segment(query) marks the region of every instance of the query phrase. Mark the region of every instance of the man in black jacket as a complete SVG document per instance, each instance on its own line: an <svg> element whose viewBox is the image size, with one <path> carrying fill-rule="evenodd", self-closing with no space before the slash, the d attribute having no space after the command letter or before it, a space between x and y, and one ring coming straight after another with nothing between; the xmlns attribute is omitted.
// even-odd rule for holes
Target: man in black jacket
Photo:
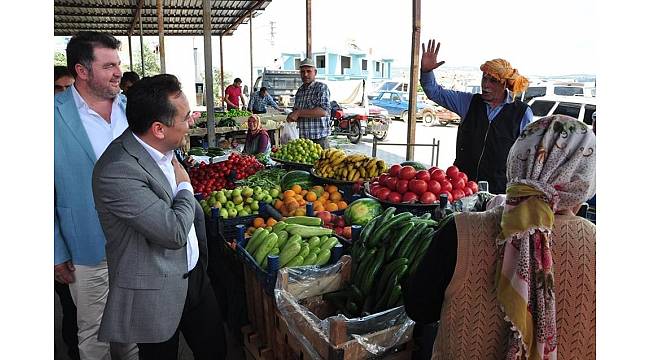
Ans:
<svg viewBox="0 0 650 360"><path fill-rule="evenodd" d="M496 59L485 62L480 68L483 73L481 84L482 94L474 94L444 89L436 81L432 71L445 63L437 60L440 44L435 45L435 40L429 40L428 46L423 45L420 82L428 98L461 116L462 120L458 129L456 145L456 157L454 164L472 180L477 181L483 180L488 181L490 192L497 194L505 193L506 183L506 161L510 148L523 130L533 120L533 114L527 104L515 99L516 95L522 93L528 86L528 80L522 76L506 60Z"/></svg>

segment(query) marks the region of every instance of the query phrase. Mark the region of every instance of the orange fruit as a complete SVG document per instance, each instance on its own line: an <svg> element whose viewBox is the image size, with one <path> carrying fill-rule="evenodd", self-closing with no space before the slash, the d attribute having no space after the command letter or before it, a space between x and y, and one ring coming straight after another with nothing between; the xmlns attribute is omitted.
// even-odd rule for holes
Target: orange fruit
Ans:
<svg viewBox="0 0 650 360"><path fill-rule="evenodd" d="M302 190L301 186L297 184L296 184L292 186L291 189L292 190L296 193L299 194Z"/></svg>
<svg viewBox="0 0 650 360"><path fill-rule="evenodd" d="M296 199L299 203L302 199L303 201L303 196L298 194L299 195L295 195L294 197L295 201Z"/></svg>
<svg viewBox="0 0 650 360"><path fill-rule="evenodd" d="M324 211L325 209L324 205L319 201L315 201L317 202L314 202L313 209L315 212L318 211Z"/></svg>
<svg viewBox="0 0 650 360"><path fill-rule="evenodd" d="M295 201L291 202L288 202L286 206L288 211L290 212L294 211L299 208L300 205Z"/></svg>
<svg viewBox="0 0 650 360"><path fill-rule="evenodd" d="M335 203L328 203L327 205L326 203L325 209L328 211L337 211L339 210L337 204Z"/></svg>
<svg viewBox="0 0 650 360"><path fill-rule="evenodd" d="M348 206L346 202L344 201L339 201L337 204L339 210L343 210L347 208Z"/></svg>
<svg viewBox="0 0 650 360"><path fill-rule="evenodd" d="M341 193L337 192L334 192L330 193L329 200L334 201L332 202L337 202L341 200L342 198Z"/></svg>
<svg viewBox="0 0 650 360"><path fill-rule="evenodd" d="M261 227L265 225L265 222L263 218L259 217L258 217L254 219L253 224L254 227L257 228Z"/></svg>
<svg viewBox="0 0 650 360"><path fill-rule="evenodd" d="M330 193L328 192L324 192L321 196L320 198L325 200L329 199L330 195Z"/></svg>
<svg viewBox="0 0 650 360"><path fill-rule="evenodd" d="M291 190L285 190L283 194L285 198L291 198L295 196L296 195L295 191Z"/></svg>
<svg viewBox="0 0 650 360"><path fill-rule="evenodd" d="M279 200L276 200L274 206L275 209L280 210L283 206L284 205L283 201Z"/></svg>
<svg viewBox="0 0 650 360"><path fill-rule="evenodd" d="M301 208L297 209L296 209L294 214L296 215L294 216L302 216L306 215L306 210Z"/></svg>
<svg viewBox="0 0 650 360"><path fill-rule="evenodd" d="M270 216L266 222L266 225L269 226L273 227L277 222L278 221L271 217Z"/></svg>
<svg viewBox="0 0 650 360"><path fill-rule="evenodd" d="M304 197L308 192L308 191L303 189L300 193L300 195Z"/></svg>
<svg viewBox="0 0 650 360"><path fill-rule="evenodd" d="M286 216L291 216L289 217L294 216L295 216L295 211L297 210L291 210L293 211L289 211Z"/></svg>
<svg viewBox="0 0 650 360"><path fill-rule="evenodd" d="M312 192L308 192L306 195L305 199L308 201L313 202L317 200L318 198L316 194L317 193Z"/></svg>
<svg viewBox="0 0 650 360"><path fill-rule="evenodd" d="M299 199L301 200L298 200L298 204L301 206L305 206L307 202L303 199Z"/></svg>
<svg viewBox="0 0 650 360"><path fill-rule="evenodd" d="M326 189L326 191L330 193L331 194L335 192L338 192L338 190L337 186L333 185L328 185Z"/></svg>

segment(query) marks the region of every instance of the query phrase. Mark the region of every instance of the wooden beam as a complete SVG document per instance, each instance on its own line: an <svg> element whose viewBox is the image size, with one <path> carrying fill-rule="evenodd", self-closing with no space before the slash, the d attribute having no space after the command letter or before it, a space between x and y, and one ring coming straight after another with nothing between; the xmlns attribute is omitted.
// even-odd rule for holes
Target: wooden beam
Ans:
<svg viewBox="0 0 650 360"><path fill-rule="evenodd" d="M102 20L98 21L90 20L81 21L69 20L64 20L60 21L55 21L55 25L68 24L80 24L103 25L130 25L132 21L118 21ZM181 18L167 18L166 24L197 25L202 25L203 23L202 18L182 18L186 21L177 21ZM150 21L143 21L143 25L157 25L157 19L154 19ZM215 21L211 23L214 25L231 25L233 22L223 22Z"/></svg>
<svg viewBox="0 0 650 360"><path fill-rule="evenodd" d="M132 35L135 29L136 23L140 18L140 15L144 1L145 0L139 0L137 6L137 7L134 12L133 17L130 28L128 34ZM141 27L141 23L140 21L140 25Z"/></svg>
<svg viewBox="0 0 650 360"><path fill-rule="evenodd" d="M210 147L216 147L215 123L214 114L214 102L213 81L212 58L212 46L211 42L212 34L211 23L210 0L203 0L203 28L204 50L204 61L205 81L204 85L206 97L205 101L207 113L207 127L208 143Z"/></svg>
<svg viewBox="0 0 650 360"><path fill-rule="evenodd" d="M246 13L238 18L231 26L226 29L223 33L227 33L232 31L233 30L240 24L250 15L252 14L252 12L260 8L265 2L265 0L258 0L250 9L246 11Z"/></svg>
<svg viewBox="0 0 650 360"><path fill-rule="evenodd" d="M249 14L249 41L250 63L250 77L249 98L249 102L250 100L250 96L252 95L253 87L253 40L252 19L252 14L253 13Z"/></svg>
<svg viewBox="0 0 650 360"><path fill-rule="evenodd" d="M311 0L306 0L306 57L310 59L312 52L312 44L311 31L312 27L311 18Z"/></svg>
<svg viewBox="0 0 650 360"><path fill-rule="evenodd" d="M220 72L221 94L221 106L225 108L225 91L224 74L223 59L224 61L223 50L223 36L219 36L220 46Z"/></svg>
<svg viewBox="0 0 650 360"><path fill-rule="evenodd" d="M146 76L145 72L144 59L144 55L143 44L144 46L143 38L142 19L143 18L139 17L140 37L140 46L141 50L140 54L141 60L141 67L142 77Z"/></svg>
<svg viewBox="0 0 650 360"><path fill-rule="evenodd" d="M58 5L55 4L55 15L57 9L63 8L78 9L85 9L108 10L134 10L135 8L129 5L111 5L106 7L93 4ZM181 11L185 10L190 11L196 10L197 11L202 11L202 7L182 6L169 6L164 10L173 11ZM223 11L230 11L245 10L241 7L231 6L224 6L222 7L212 7L210 12ZM142 10L155 10L157 6L142 6Z"/></svg>
<svg viewBox="0 0 650 360"><path fill-rule="evenodd" d="M133 64L132 45L132 38L130 34L128 37L129 56L129 61L130 71L133 71Z"/></svg>
<svg viewBox="0 0 650 360"><path fill-rule="evenodd" d="M164 39L164 32L163 9L163 0L157 0L157 15L158 23L159 45L159 54L161 73L165 74L166 72L165 54Z"/></svg>
<svg viewBox="0 0 650 360"><path fill-rule="evenodd" d="M409 90L408 124L407 137L407 148L406 159L407 161L414 160L414 147L408 145L415 143L415 139L417 103L417 85L419 81L419 55L420 41L421 19L421 0L413 0L412 26L413 26L412 36L411 59Z"/></svg>

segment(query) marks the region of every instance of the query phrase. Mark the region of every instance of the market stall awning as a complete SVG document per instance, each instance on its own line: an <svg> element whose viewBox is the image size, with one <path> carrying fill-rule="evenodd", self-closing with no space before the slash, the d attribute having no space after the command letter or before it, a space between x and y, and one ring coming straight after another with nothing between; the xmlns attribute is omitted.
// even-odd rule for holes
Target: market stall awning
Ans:
<svg viewBox="0 0 650 360"><path fill-rule="evenodd" d="M155 0L54 0L54 36L69 36L81 31L91 31L108 32L115 36L127 36L135 34L139 35L139 16L142 17L143 36L158 36L157 5ZM203 0L163 0L164 26L164 36L203 36ZM240 24L248 21L250 12L255 17L255 11L264 10L272 0L231 0L227 1L211 1L211 33L215 36L231 36Z"/></svg>

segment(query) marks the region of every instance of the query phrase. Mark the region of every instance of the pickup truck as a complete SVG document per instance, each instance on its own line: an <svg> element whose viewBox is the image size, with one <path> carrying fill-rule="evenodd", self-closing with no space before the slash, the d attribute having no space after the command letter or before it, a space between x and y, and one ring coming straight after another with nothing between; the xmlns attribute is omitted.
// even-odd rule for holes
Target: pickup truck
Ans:
<svg viewBox="0 0 650 360"><path fill-rule="evenodd" d="M417 109L416 119L421 120L427 126L440 125L445 126L450 123L460 124L460 117L456 114L434 103L425 101L422 99L418 99L416 107ZM370 104L381 107L387 110L389 115L406 121L408 117L408 105L409 107L408 93L397 91L379 91L376 97L372 100L370 100Z"/></svg>

